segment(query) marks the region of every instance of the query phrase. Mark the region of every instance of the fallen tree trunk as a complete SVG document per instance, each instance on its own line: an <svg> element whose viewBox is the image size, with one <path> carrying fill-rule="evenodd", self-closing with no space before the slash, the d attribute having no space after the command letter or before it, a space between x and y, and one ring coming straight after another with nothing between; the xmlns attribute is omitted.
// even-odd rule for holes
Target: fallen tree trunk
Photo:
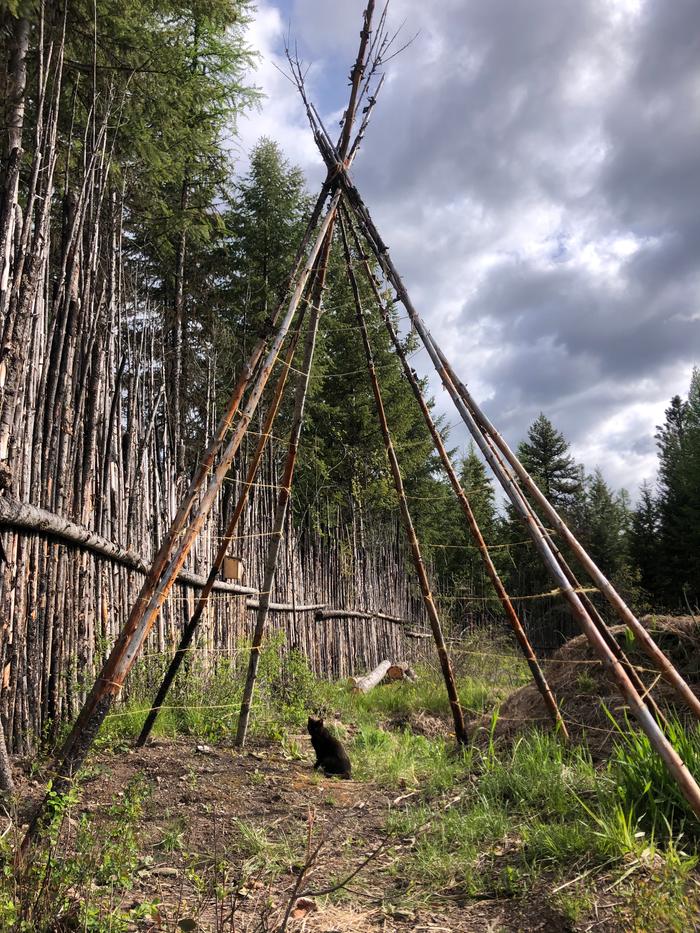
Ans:
<svg viewBox="0 0 700 933"><path fill-rule="evenodd" d="M392 662L388 660L384 660L372 671L362 677L349 677L349 684L355 693L367 693L383 681L392 682L403 679L414 682L418 679L415 673L407 662Z"/></svg>
<svg viewBox="0 0 700 933"><path fill-rule="evenodd" d="M384 660L371 672L363 677L353 677L349 678L349 682L355 692L367 693L374 687L381 682L384 677L391 666L390 660Z"/></svg>

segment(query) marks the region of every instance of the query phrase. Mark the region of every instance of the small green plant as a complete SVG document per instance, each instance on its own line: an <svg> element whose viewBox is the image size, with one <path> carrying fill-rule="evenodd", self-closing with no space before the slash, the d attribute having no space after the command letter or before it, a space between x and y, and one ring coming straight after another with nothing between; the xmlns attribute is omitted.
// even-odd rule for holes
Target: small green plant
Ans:
<svg viewBox="0 0 700 933"><path fill-rule="evenodd" d="M285 735L282 740L282 751L285 757L291 760L302 760L306 757L300 743L297 739Z"/></svg>
<svg viewBox="0 0 700 933"><path fill-rule="evenodd" d="M576 677L576 684L577 688L581 693L588 694L596 694L599 690L599 682L586 670L581 670Z"/></svg>
<svg viewBox="0 0 700 933"><path fill-rule="evenodd" d="M49 791L49 822L42 842L37 845L28 864L20 874L13 872L13 855L8 838L0 839L0 861L3 867L0 876L0 929L22 933L50 933L58 929L76 929L99 933L119 933L131 928L136 918L156 915L156 905L151 903L127 910L121 909L119 896L130 884L138 863L136 829L141 813L142 802L149 789L142 777L138 776L126 789L121 799L108 808L97 832L92 821L85 815L77 822L70 816L77 803L78 793L74 787L66 796Z"/></svg>

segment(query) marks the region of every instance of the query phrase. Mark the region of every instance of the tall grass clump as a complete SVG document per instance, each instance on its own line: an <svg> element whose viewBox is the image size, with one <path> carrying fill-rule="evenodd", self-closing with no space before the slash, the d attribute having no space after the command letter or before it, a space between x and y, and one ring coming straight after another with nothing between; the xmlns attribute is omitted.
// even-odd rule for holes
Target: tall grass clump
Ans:
<svg viewBox="0 0 700 933"><path fill-rule="evenodd" d="M628 818L656 839L673 839L682 834L696 847L700 841L700 822L681 793L677 783L645 734L629 727L623 729L616 723L618 738L614 746L609 765L609 773L614 784L616 801ZM692 774L700 776L700 724L685 725L678 716L668 716L666 735Z"/></svg>

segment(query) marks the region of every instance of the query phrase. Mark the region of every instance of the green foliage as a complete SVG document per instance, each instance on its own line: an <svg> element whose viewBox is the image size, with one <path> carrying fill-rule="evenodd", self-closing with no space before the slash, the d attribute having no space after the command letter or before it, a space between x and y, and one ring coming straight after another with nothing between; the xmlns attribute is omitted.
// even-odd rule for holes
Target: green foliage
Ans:
<svg viewBox="0 0 700 933"><path fill-rule="evenodd" d="M521 461L551 503L557 508L570 506L580 492L582 485L581 471L568 452L570 446L562 434L554 428L553 423L542 412L528 429L527 439L518 446L518 454Z"/></svg>
<svg viewBox="0 0 700 933"><path fill-rule="evenodd" d="M159 714L153 730L156 735L190 735L211 742L228 741L235 735L249 653L244 643L235 659L221 658L205 666L196 654L183 667L171 688L165 706ZM284 634L278 633L269 637L262 648L251 712L250 732L282 739L286 729L305 725L308 714L322 703L322 688L310 670L305 658L297 650L283 651ZM128 700L124 706L108 716L99 737L97 749L114 748L139 732L165 668L170 658L151 658L129 685Z"/></svg>
<svg viewBox="0 0 700 933"><path fill-rule="evenodd" d="M110 806L98 822L84 814L75 829L71 829L71 814L77 803L77 790L62 796L54 794L50 799L50 825L44 842L23 874L18 876L12 871L13 859L10 842L6 836L0 842L0 857L3 867L0 877L0 926L2 930L47 933L60 929L76 929L99 933L117 933L131 929L136 921L153 919L157 914L156 903L145 903L125 909L120 898L131 884L138 864L137 830L142 811L142 803L150 789L139 775L127 786L121 799Z"/></svg>
<svg viewBox="0 0 700 933"><path fill-rule="evenodd" d="M681 834L695 841L700 841L700 823L682 794L677 783L660 757L653 749L647 736L638 730L629 728L623 730L618 727L619 738L612 753L610 767L618 799L624 813L628 815L654 839L676 838ZM685 725L677 716L670 716L665 731L668 738L692 774L700 774L700 724Z"/></svg>
<svg viewBox="0 0 700 933"><path fill-rule="evenodd" d="M353 760L357 764L353 772L353 777L370 780L384 786L414 788L420 787L422 792L435 793L448 789L459 775L469 768L473 753L470 749L455 751L453 743L442 740L430 740L407 729L398 733L385 731L374 726L365 725L361 727L352 744Z"/></svg>
<svg viewBox="0 0 700 933"><path fill-rule="evenodd" d="M677 609L700 604L700 507L700 370L695 368L692 375L687 401L675 396L666 412L666 422L659 427L656 435L659 452L659 492L658 501L661 548L657 584L659 594L670 608Z"/></svg>
<svg viewBox="0 0 700 933"><path fill-rule="evenodd" d="M272 840L263 829L245 820L235 820L234 825L235 837L232 845L233 849L243 861L240 871L242 880L258 875L263 869L271 878L288 869L295 859L295 853L289 840L285 836Z"/></svg>

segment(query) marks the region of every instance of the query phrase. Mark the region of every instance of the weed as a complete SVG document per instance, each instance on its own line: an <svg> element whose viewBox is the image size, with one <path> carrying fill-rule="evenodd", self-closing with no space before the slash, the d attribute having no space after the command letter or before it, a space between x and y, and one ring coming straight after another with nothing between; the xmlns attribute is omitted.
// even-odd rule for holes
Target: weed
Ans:
<svg viewBox="0 0 700 933"><path fill-rule="evenodd" d="M50 820L44 844L33 853L33 858L20 876L13 873L11 844L5 837L0 842L0 859L3 869L0 879L0 929L12 931L34 931L44 933L58 929L77 929L101 933L125 931L138 919L155 916L158 907L151 902L126 911L120 905L120 896L130 883L138 864L136 828L141 815L141 807L148 788L140 776L127 787L121 799L109 806L98 830L86 815L77 824L70 815L77 802L77 790L72 790L68 795L49 794Z"/></svg>

